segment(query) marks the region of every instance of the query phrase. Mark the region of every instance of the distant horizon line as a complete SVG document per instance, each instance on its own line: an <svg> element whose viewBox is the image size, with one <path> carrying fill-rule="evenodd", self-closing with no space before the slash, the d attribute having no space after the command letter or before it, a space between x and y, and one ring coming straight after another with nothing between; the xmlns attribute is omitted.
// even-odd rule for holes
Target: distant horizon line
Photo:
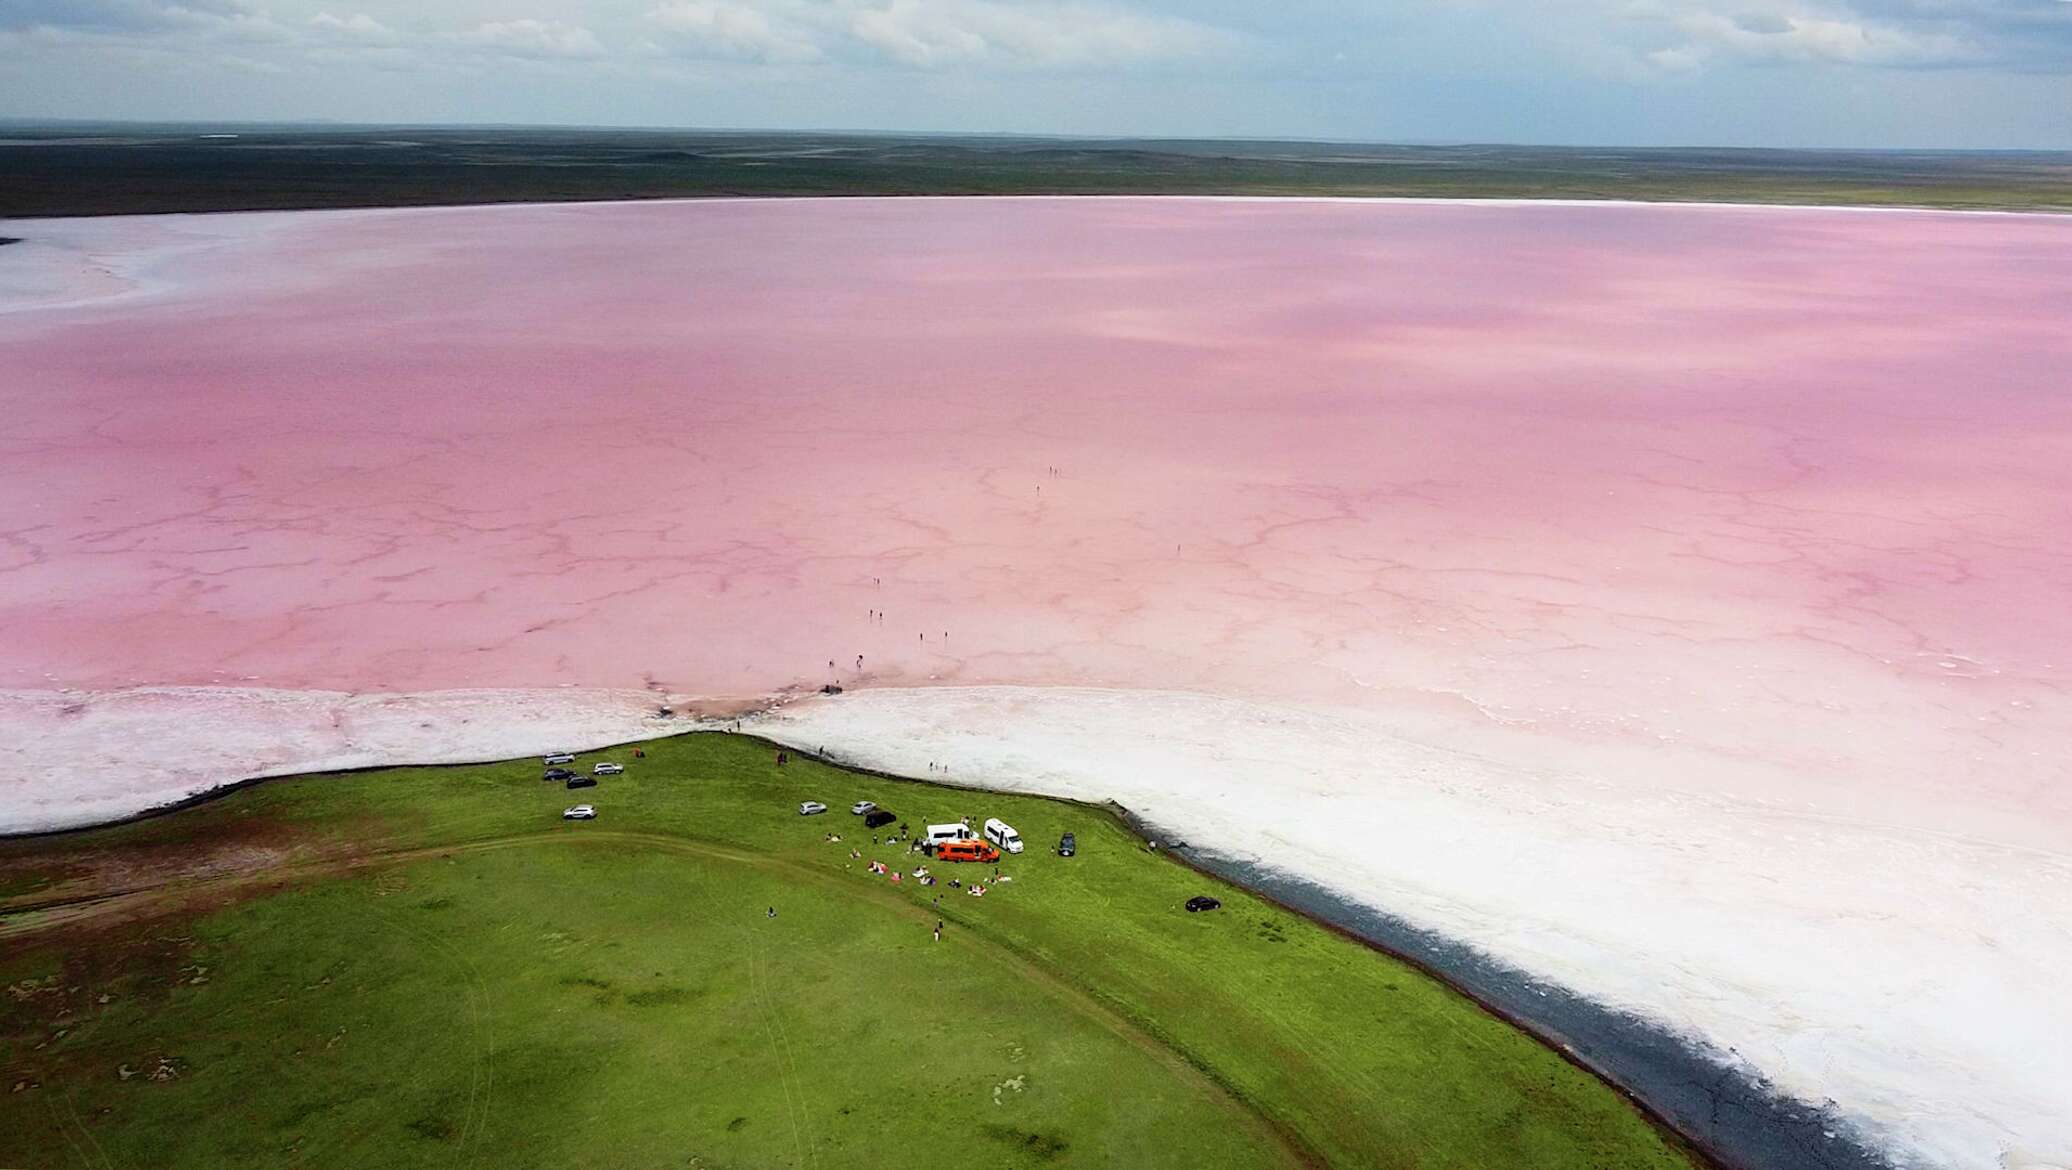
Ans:
<svg viewBox="0 0 2072 1170"><path fill-rule="evenodd" d="M1005 130L947 130L840 127L781 128L740 126L570 123L511 121L364 121L322 118L276 120L240 119L149 119L0 115L0 128L135 128L161 131L200 128L283 129L350 132L355 130L508 131L794 136L833 136L886 139L978 139L1097 143L1219 143L1326 145L1427 149L1601 150L1643 152L1710 151L1792 154L1932 155L2023 155L2072 156L2072 147L1797 146L1718 143L1648 144L1605 142L1506 141L1465 138L1363 138L1338 136L1084 133Z"/></svg>

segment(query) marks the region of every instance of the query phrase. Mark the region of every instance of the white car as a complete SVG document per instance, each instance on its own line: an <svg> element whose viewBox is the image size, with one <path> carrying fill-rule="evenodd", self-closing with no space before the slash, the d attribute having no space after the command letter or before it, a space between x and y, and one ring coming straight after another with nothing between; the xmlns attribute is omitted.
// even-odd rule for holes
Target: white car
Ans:
<svg viewBox="0 0 2072 1170"><path fill-rule="evenodd" d="M597 815L594 806L587 804L582 804L566 809L563 814L563 820L583 820L594 819Z"/></svg>
<svg viewBox="0 0 2072 1170"><path fill-rule="evenodd" d="M827 811L827 805L817 801L804 801L799 806L799 814L805 816L823 813Z"/></svg>
<svg viewBox="0 0 2072 1170"><path fill-rule="evenodd" d="M610 762L598 762L593 769L593 774L598 776L623 774L625 768L621 764Z"/></svg>
<svg viewBox="0 0 2072 1170"><path fill-rule="evenodd" d="M851 813L857 815L865 815L876 810L876 803L867 799L857 802L851 806Z"/></svg>
<svg viewBox="0 0 2072 1170"><path fill-rule="evenodd" d="M572 764L576 758L571 754L563 753L549 754L543 758L543 765L552 766Z"/></svg>

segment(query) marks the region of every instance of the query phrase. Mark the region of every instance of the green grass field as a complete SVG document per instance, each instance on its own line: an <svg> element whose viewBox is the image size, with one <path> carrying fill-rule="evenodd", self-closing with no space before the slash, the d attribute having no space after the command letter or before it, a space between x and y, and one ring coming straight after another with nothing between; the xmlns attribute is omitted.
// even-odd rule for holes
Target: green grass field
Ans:
<svg viewBox="0 0 2072 1170"><path fill-rule="evenodd" d="M1315 1165L1606 1170L1694 1165L1694 1158L1600 1082L1418 972L1153 853L1100 809L880 779L798 760L781 769L757 740L702 734L580 757L625 761L628 773L576 794L540 780L537 761L270 781L166 818L0 848L0 1167L226 1166L851 1167L942 1164L1170 1167ZM910 870L904 846L877 847L847 804L868 796L913 824L999 814L1030 841L984 898L870 875L869 859ZM600 807L597 822L563 823L558 812L581 799ZM992 867L935 865L938 876L991 879ZM1188 915L1183 900L1213 890L1224 908ZM1079 857L1048 852L1064 830L1078 834ZM835 811L801 818L794 806L810 797Z"/></svg>

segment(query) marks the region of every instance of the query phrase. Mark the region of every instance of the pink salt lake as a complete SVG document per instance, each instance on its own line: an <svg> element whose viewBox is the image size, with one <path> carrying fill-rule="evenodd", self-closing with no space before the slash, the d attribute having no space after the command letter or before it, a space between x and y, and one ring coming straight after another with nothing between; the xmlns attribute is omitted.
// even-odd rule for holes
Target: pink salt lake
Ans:
<svg viewBox="0 0 2072 1170"><path fill-rule="evenodd" d="M101 692L168 684L390 692L575 687L752 701L782 689L1029 686L1205 696L1291 712L1365 712L1529 773L1538 763L1616 786L1958 842L2039 883L1984 893L2018 907L1991 945L2013 956L2004 979L1962 958L1947 966L1968 996L2023 1008L2006 1032L2072 1038L2072 1004L2021 1000L2072 947L2061 912L2072 809L2063 756L2072 722L2072 218L1690 207L1157 200L849 200L547 206L25 223L9 229L38 273L0 291L0 688ZM1890 1045L1847 1068L1796 1069L1789 1041L1753 1060L1811 1098L1830 1093L1933 1161L2072 1157L2072 1116L2039 1103L2072 1082L2072 1058L1992 1062L2000 1042L1966 1019L1943 1052ZM1592 989L1582 921L1551 910L1510 956ZM1433 879L1433 905L1531 910ZM1752 1041L1695 1008L1676 1020L1722 1043ZM1951 904L1935 946L1978 926L1979 906ZM1941 1062L1941 1080L1909 1082L1902 1065Z"/></svg>

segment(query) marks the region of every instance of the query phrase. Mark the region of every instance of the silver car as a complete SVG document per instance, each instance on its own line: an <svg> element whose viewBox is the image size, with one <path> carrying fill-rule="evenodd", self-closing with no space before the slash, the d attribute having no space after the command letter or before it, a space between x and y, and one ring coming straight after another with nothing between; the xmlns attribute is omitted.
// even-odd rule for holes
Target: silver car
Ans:
<svg viewBox="0 0 2072 1170"><path fill-rule="evenodd" d="M817 801L804 801L799 806L799 815L806 816L827 812L827 805Z"/></svg>
<svg viewBox="0 0 2072 1170"><path fill-rule="evenodd" d="M597 815L594 806L587 804L582 804L566 809L563 814L563 820L582 820L595 819Z"/></svg>

